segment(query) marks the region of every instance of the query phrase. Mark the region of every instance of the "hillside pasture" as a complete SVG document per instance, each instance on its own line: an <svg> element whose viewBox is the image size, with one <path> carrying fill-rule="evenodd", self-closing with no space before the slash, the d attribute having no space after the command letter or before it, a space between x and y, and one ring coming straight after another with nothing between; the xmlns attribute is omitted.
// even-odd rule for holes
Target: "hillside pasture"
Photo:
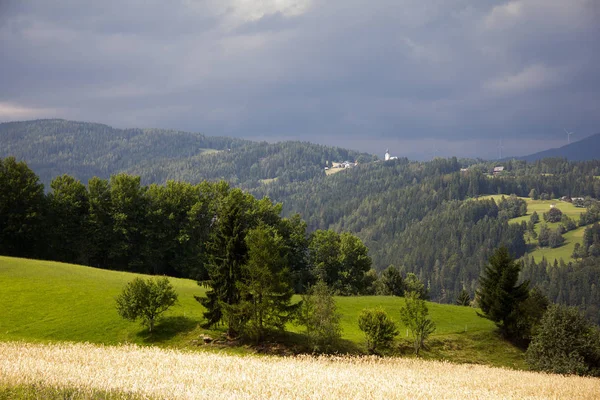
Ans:
<svg viewBox="0 0 600 400"><path fill-rule="evenodd" d="M204 294L205 290L193 280L169 278L179 296L178 304L165 313L164 321L158 324L152 337L138 322L125 321L116 313L115 299L127 282L140 275L47 261L0 257L0 302L5 305L0 312L0 341L24 340L30 342L44 342L67 341L106 344L133 343L182 348L198 348L194 343L204 334L219 338L223 329L207 330L202 328L204 308L193 298ZM438 328L430 339L431 346L422 354L427 358L456 360L525 369L522 351L500 338L493 323L479 316L474 308L428 303L431 316ZM403 298L387 296L358 296L354 297L336 297L336 303L341 316L345 352L364 353L364 335L358 328L358 315L363 308L383 307L395 321L399 323L399 312L404 303ZM282 338L292 348L302 342L303 327L290 324L287 328L291 333ZM412 355L405 328L400 322L397 353ZM238 353L250 353L253 349L245 347L218 348L210 346L199 347ZM300 301L300 296L295 296L295 301Z"/></svg>
<svg viewBox="0 0 600 400"><path fill-rule="evenodd" d="M135 343L144 343L155 340L165 344L175 344L185 337L185 333L194 330L201 319L203 310L192 296L204 294L204 290L193 280L169 278L179 296L178 303L165 313L165 322L171 326L169 330L159 324L157 332L162 332L162 336L148 338L144 328L138 323L124 320L116 313L115 298L127 283L137 276L146 277L141 275L47 261L0 257L0 302L5 305L0 313L0 340L16 340L39 341L57 340L64 341L84 341L96 343L115 344L126 342Z"/></svg>
<svg viewBox="0 0 600 400"><path fill-rule="evenodd" d="M528 234L525 235L525 239L529 244L530 250L527 254L528 257L533 257L538 263L544 257L551 263L562 258L566 262L570 261L573 250L576 243L582 243L585 227L579 227L562 235L565 240L564 244L557 248L539 247L537 239L530 238ZM543 214L549 211L552 205L561 210L561 212L578 223L581 213L585 211L585 208L576 207L571 203L558 200L535 200L525 197L519 197L527 202L527 215L510 219L509 223L520 223L523 221L528 222L534 211L537 212L540 218L540 222L535 225L535 230L538 235L542 223L546 223L551 230L556 229L560 223L547 223L543 220ZM481 196L479 199L493 199L498 203L502 197L509 197L506 195Z"/></svg>

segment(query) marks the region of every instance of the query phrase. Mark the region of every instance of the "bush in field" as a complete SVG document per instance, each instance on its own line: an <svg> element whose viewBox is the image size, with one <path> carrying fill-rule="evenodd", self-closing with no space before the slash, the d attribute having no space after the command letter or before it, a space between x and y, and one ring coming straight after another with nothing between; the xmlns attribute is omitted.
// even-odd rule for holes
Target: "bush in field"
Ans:
<svg viewBox="0 0 600 400"><path fill-rule="evenodd" d="M543 214L544 220L548 222L553 223L560 222L562 218L563 214L561 210L555 207L552 207L548 212Z"/></svg>
<svg viewBox="0 0 600 400"><path fill-rule="evenodd" d="M392 345L394 339L398 332L396 325L382 308L376 308L374 309L363 309L360 314L358 319L359 329L365 333L366 339L366 345L369 352L373 354L377 354L378 350L388 348Z"/></svg>
<svg viewBox="0 0 600 400"><path fill-rule="evenodd" d="M546 312L542 318L540 325L526 353L527 361L533 369L560 374L600 375L600 332L576 309L553 304Z"/></svg>
<svg viewBox="0 0 600 400"><path fill-rule="evenodd" d="M177 294L166 276L154 279L150 278L145 280L140 278L136 278L127 284L122 293L116 299L118 314L127 320L134 321L141 318L143 324L148 327L150 333L153 331L155 323L159 316L177 302Z"/></svg>

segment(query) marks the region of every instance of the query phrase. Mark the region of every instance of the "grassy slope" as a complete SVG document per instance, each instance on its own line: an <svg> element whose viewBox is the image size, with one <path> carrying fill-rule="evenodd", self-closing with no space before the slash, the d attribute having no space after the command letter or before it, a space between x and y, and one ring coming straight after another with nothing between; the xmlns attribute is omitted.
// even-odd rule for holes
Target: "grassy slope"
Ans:
<svg viewBox="0 0 600 400"><path fill-rule="evenodd" d="M109 271L54 262L0 257L0 301L4 306L0 312L0 340L24 339L29 341L44 340L66 340L113 344L124 342L144 343L145 339L144 331L139 324L126 321L119 317L116 311L114 298L118 295L126 283L137 275L123 272ZM170 279L179 295L179 303L165 314L179 325L179 330L189 330L196 326L196 321L201 319L202 309L192 296L204 292L194 281L182 279ZM168 334L163 339L168 342L174 340L174 335Z"/></svg>
<svg viewBox="0 0 600 400"><path fill-rule="evenodd" d="M537 246L537 239L529 238L529 243L533 251L528 251L528 257L534 257L537 262L541 261L543 256L550 262L562 259L567 262L571 259L571 255L574 249L575 243L582 243L585 227L579 227L574 230L564 234L565 242L562 246L553 249L548 247L544 248ZM564 213L577 223L581 213L586 209L574 207L571 203L555 200L534 200L524 197L520 197L527 202L527 215L520 217L511 219L510 223L521 223L523 220L527 222L534 211L540 216L540 223L536 224L536 233L539 233L540 227L543 222L543 213L547 212L553 204ZM492 198L497 202L501 199L502 195L494 195L481 197L483 199L488 199ZM547 223L548 227L552 230L557 228L560 223ZM528 240L527 234L525 239Z"/></svg>
<svg viewBox="0 0 600 400"><path fill-rule="evenodd" d="M0 257L0 302L3 306L0 310L0 340L55 341L53 340L114 344L126 342L182 347L187 347L192 339L196 339L203 333L218 335L216 331L208 332L198 326L202 321L203 307L192 298L205 292L192 280L170 278L179 296L179 304L167 312L165 320L151 338L139 324L122 320L116 312L114 299L122 289L136 274L103 270L54 262ZM431 303L429 307L432 318L436 323L437 329L431 340L432 348L423 354L426 358L447 359L523 368L522 352L498 338L493 323L476 315L476 309ZM345 339L351 344L350 348L361 350L364 338L357 325L358 315L363 308L381 306L397 321L403 302L402 298L379 296L366 297L340 297L336 299L342 318L341 323ZM401 341L404 353L410 353L406 339L406 330L401 326ZM300 332L302 328L290 325L291 332Z"/></svg>

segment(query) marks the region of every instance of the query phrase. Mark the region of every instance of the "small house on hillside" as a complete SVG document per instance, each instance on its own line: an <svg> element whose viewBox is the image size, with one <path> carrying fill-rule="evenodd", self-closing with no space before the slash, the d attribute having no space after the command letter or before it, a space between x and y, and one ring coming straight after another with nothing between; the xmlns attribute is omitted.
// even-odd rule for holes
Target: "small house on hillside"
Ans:
<svg viewBox="0 0 600 400"><path fill-rule="evenodd" d="M503 171L504 173L504 166L495 166L493 170L493 175L497 175L502 173Z"/></svg>

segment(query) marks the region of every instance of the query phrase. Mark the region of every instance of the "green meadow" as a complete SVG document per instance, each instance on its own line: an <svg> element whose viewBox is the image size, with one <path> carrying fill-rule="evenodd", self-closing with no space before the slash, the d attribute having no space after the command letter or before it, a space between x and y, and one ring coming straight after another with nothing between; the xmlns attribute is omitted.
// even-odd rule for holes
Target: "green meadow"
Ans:
<svg viewBox="0 0 600 400"><path fill-rule="evenodd" d="M201 328L203 308L194 298L206 291L193 280L170 278L179 296L179 303L166 312L152 336L139 323L126 321L117 314L114 300L128 281L140 275L47 261L0 257L0 301L3 305L0 312L0 340L22 340L34 342L71 341L111 344L130 343L185 348L208 348L212 346L196 346L197 340L205 333L217 338L222 332L218 330L210 331ZM493 323L479 316L475 308L428 303L431 317L438 329L431 337L429 349L423 353L424 358L441 359L524 368L523 352L500 338ZM364 336L358 328L358 315L363 308L382 307L398 322L400 332L396 354L410 355L411 351L405 328L399 322L399 311L405 302L402 298L383 296L336 297L343 332L344 348L351 352L364 352ZM291 347L301 339L302 327L290 325L287 339ZM245 353L253 352L249 347L218 349L220 350Z"/></svg>
<svg viewBox="0 0 600 400"><path fill-rule="evenodd" d="M585 227L579 227L562 235L566 239L563 245L557 248L539 247L537 239L533 239L526 234L525 239L528 244L530 249L527 254L528 257L533 257L538 263L544 257L551 263L562 258L566 262L570 261L573 250L576 242L582 244ZM545 223L543 219L543 214L549 211L552 205L578 223L580 215L586 209L576 207L571 203L558 200L535 200L525 197L519 197L527 202L527 215L511 219L510 223L520 223L523 221L528 222L534 211L537 212L540 218L540 222L535 225L535 229L538 234L542 223ZM483 196L479 199L494 199L497 203L503 197L509 197L505 195L493 195L489 196ZM557 228L560 223L547 223L547 226L552 230Z"/></svg>

